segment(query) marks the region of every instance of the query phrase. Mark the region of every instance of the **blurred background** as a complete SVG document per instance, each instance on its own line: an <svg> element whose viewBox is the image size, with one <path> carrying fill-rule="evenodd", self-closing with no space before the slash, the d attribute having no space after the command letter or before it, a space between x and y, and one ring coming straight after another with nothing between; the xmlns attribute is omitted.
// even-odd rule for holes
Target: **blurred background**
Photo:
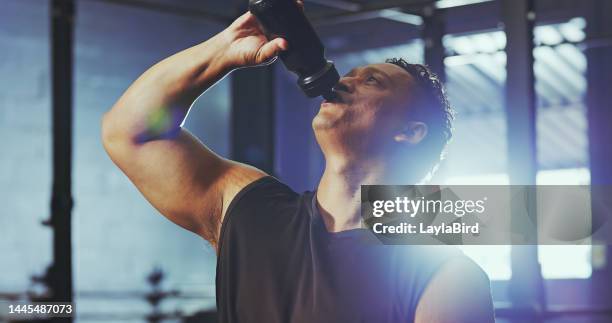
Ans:
<svg viewBox="0 0 612 323"><path fill-rule="evenodd" d="M44 297L50 288L72 290L79 322L214 322L216 254L206 242L163 219L144 199L104 153L100 137L100 118L140 74L160 59L210 38L246 10L247 0L0 0L0 255L0 301ZM612 185L612 126L612 61L612 0L305 0L305 10L342 75L354 67L396 57L427 64L445 80L450 101L457 111L454 138L432 184L481 184ZM295 84L297 79L278 62L270 67L235 71L199 98L190 113L185 126L218 154L260 167L299 191L315 189L323 168L323 159L309 125L321 101L306 99ZM609 247L597 244L581 246L474 246L462 248L490 274L499 322L612 322L612 271ZM69 196L74 202L71 213Z"/></svg>

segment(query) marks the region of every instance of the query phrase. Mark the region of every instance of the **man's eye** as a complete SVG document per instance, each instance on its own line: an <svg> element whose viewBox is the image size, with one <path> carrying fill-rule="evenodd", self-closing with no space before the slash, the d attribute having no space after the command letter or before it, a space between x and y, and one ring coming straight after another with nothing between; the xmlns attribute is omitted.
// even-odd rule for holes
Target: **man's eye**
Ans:
<svg viewBox="0 0 612 323"><path fill-rule="evenodd" d="M370 83L374 83L378 84L379 82L377 78L373 76L369 76L366 80L366 82Z"/></svg>

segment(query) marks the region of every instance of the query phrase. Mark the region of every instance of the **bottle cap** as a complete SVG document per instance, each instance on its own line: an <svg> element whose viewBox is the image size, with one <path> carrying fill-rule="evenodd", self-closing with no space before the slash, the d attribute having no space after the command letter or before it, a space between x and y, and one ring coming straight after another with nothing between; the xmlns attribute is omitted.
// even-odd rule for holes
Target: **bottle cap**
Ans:
<svg viewBox="0 0 612 323"><path fill-rule="evenodd" d="M305 94L309 97L315 97L330 93L335 85L339 82L340 78L339 74L336 69L332 61L327 61L323 68L314 74L309 76L298 79L298 84Z"/></svg>

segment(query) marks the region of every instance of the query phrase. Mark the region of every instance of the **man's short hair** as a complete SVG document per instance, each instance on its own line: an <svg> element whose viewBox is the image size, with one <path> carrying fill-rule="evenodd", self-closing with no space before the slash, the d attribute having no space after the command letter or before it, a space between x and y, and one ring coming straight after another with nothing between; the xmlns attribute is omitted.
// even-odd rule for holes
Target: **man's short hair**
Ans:
<svg viewBox="0 0 612 323"><path fill-rule="evenodd" d="M452 136L452 125L455 113L448 100L443 83L427 66L420 64L411 64L401 58L389 58L385 62L399 66L408 72L416 81L418 88L418 92L415 98L415 102L410 105L409 117L415 121L420 121L426 123L428 127L428 134L419 145L418 154L423 156L423 177L427 176L435 171L439 163L444 157L445 148Z"/></svg>

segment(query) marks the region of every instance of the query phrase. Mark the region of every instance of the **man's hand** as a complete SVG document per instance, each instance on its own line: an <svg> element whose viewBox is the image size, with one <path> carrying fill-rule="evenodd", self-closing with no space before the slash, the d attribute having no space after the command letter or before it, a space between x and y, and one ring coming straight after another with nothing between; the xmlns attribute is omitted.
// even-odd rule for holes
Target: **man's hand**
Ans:
<svg viewBox="0 0 612 323"><path fill-rule="evenodd" d="M267 39L262 27L258 22L255 16L247 12L238 18L222 33L230 45L226 53L229 64L234 68L260 65L273 62L273 58L278 55L281 51L288 49L288 44L286 40L278 37L271 40ZM303 9L303 0L298 0L297 3Z"/></svg>
<svg viewBox="0 0 612 323"><path fill-rule="evenodd" d="M270 40L267 39L262 28L257 21L254 15L253 16L249 11L235 20L223 33L227 38L229 45L226 54L226 58L230 66L234 68L259 65L269 62L283 50L287 50L288 46L287 41L281 38L277 38Z"/></svg>

